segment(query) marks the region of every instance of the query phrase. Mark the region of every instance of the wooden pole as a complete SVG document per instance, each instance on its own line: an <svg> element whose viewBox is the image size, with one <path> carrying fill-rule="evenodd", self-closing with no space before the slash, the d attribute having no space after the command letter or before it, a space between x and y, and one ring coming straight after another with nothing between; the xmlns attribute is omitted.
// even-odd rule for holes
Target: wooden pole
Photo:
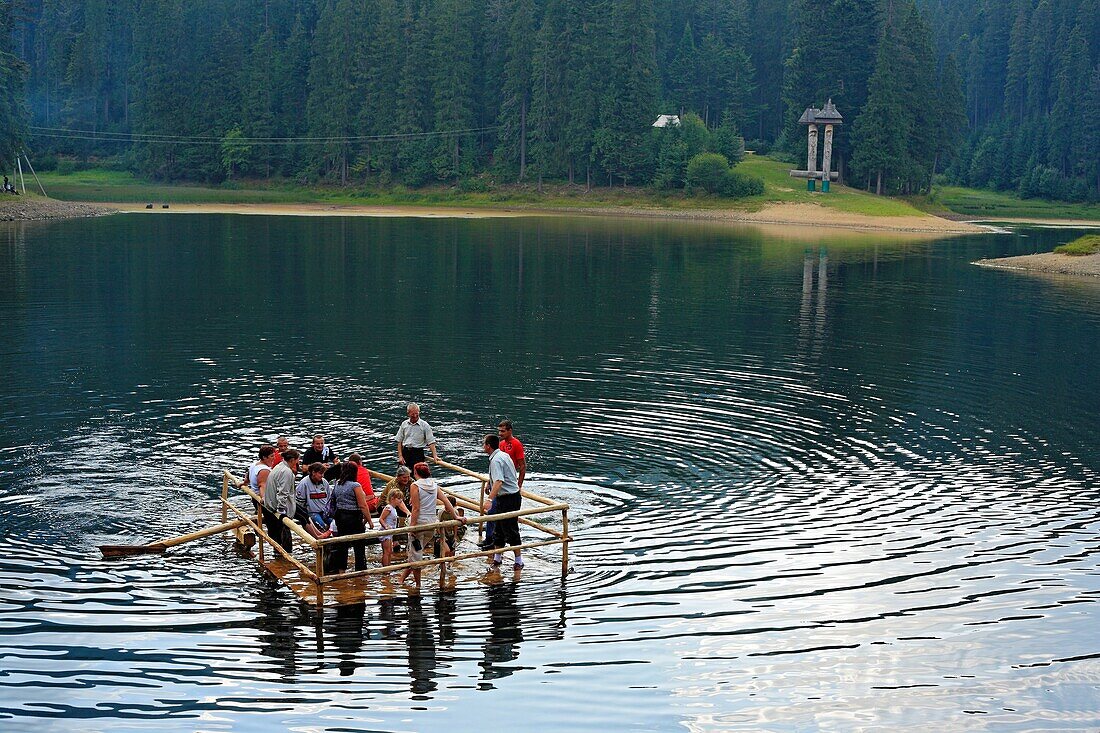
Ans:
<svg viewBox="0 0 1100 733"><path fill-rule="evenodd" d="M223 481L221 494L222 506L221 516L223 524L228 518L228 501L230 476L229 476L228 472L223 471Z"/></svg>
<svg viewBox="0 0 1100 733"><path fill-rule="evenodd" d="M568 574L569 568L569 558L568 554L569 538L568 532L569 528L568 517L568 510L562 509L562 526L563 530L562 547L562 578L565 579Z"/></svg>
<svg viewBox="0 0 1100 733"><path fill-rule="evenodd" d="M39 186L42 193L43 197L48 197L29 159L29 158L24 151L23 156L27 163L28 163L28 167L32 173L32 175Z"/></svg>
<svg viewBox="0 0 1100 733"><path fill-rule="evenodd" d="M257 532L257 558L260 564L264 566L264 538L263 533ZM262 502L257 502L257 513L255 525L258 527L262 525L263 521L262 514Z"/></svg>
<svg viewBox="0 0 1100 733"><path fill-rule="evenodd" d="M22 192L25 196L26 192L26 188L25 181L23 174L21 161L18 155L16 159L19 177L21 184L22 188Z"/></svg>
<svg viewBox="0 0 1100 733"><path fill-rule="evenodd" d="M403 569L423 567L444 563L453 563L458 561L481 557L517 550L524 550L558 544L562 544L562 540L552 539L533 542L497 549L460 554L454 556L386 566L367 570L350 572L336 575L327 575L321 578L322 582L330 582L336 580L383 574Z"/></svg>
<svg viewBox="0 0 1100 733"><path fill-rule="evenodd" d="M229 508L234 512L257 533L257 537L267 541L277 553L281 555L297 568L303 576L316 583L320 583L320 577L269 536L261 528L258 524L254 524L251 519L246 516L243 511L231 504L228 504Z"/></svg>
<svg viewBox="0 0 1100 733"><path fill-rule="evenodd" d="M452 491L444 487L440 487L444 492L448 494L457 505L476 511L480 514L485 516L489 516L484 513L483 509L472 500L462 495ZM540 531L560 538L562 536L560 532L530 520L525 517L519 517L519 522L524 525ZM479 530L479 537L483 526L482 524L478 524ZM495 517L489 521L496 521Z"/></svg>
<svg viewBox="0 0 1100 733"><path fill-rule="evenodd" d="M245 522L236 520L227 522L173 538L162 540L154 544L164 545L166 547L173 547L187 542L234 529Z"/></svg>
<svg viewBox="0 0 1100 733"><path fill-rule="evenodd" d="M283 517L282 520L284 525L288 527L293 533L297 535L310 546L316 546L317 540L305 530L295 521L289 517ZM256 501L262 503L260 497L248 487L242 486L242 491Z"/></svg>
<svg viewBox="0 0 1100 733"><path fill-rule="evenodd" d="M378 539L399 534L407 534L411 532L425 532L429 530L442 529L460 526L462 522L458 520L447 520L447 521L415 525L386 530L376 530L350 535L332 537L314 541L318 545L325 546L333 544L352 542L361 540ZM564 504L557 504L551 507L539 507L519 510L498 514L467 518L466 524L490 522L535 514L560 511L569 507Z"/></svg>
<svg viewBox="0 0 1100 733"><path fill-rule="evenodd" d="M830 188L831 161L832 153L834 129L832 124L825 124L823 156L822 159L822 192L825 193L829 192Z"/></svg>
<svg viewBox="0 0 1100 733"><path fill-rule="evenodd" d="M488 475L480 474L460 466L446 462L440 459L429 459L434 463L448 469L456 472L484 482L488 482ZM521 490L521 496L546 505L555 505L557 502L526 490Z"/></svg>
<svg viewBox="0 0 1100 733"><path fill-rule="evenodd" d="M160 540L143 545L105 545L100 547L104 557L115 557L142 554L162 553L167 549L187 542L234 529L245 523L239 520L231 522L225 522L190 533L175 537Z"/></svg>
<svg viewBox="0 0 1100 733"><path fill-rule="evenodd" d="M480 489L478 507L478 513L484 513L484 508L487 484L487 481L482 481L480 485ZM483 523L478 525L478 543L481 543L485 529L485 525Z"/></svg>

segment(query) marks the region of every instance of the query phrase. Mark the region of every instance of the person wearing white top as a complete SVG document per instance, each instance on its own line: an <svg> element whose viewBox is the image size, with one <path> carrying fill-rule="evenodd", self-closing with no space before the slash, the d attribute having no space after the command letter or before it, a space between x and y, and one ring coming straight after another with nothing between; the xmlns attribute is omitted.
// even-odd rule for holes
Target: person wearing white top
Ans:
<svg viewBox="0 0 1100 733"><path fill-rule="evenodd" d="M407 466L411 470L418 463L426 461L426 450L430 448L432 460L438 460L435 437L431 427L427 422L420 419L420 407L415 403L409 403L407 407L408 419L402 422L396 435L397 447L397 457L399 465Z"/></svg>
<svg viewBox="0 0 1100 733"><path fill-rule="evenodd" d="M446 495L440 490L437 482L431 476L430 470L426 463L420 462L413 467L413 472L417 479L412 485L411 496L411 513L409 527L436 523L436 505L441 503L452 515L456 514L454 507ZM418 562L422 560L424 547L432 540L434 533L433 529L409 533L408 562ZM417 589L421 587L421 567L405 568L399 581L404 583L408 576L412 573ZM449 550L444 550L444 556L449 556L453 553ZM466 522L465 517L458 517L462 524Z"/></svg>

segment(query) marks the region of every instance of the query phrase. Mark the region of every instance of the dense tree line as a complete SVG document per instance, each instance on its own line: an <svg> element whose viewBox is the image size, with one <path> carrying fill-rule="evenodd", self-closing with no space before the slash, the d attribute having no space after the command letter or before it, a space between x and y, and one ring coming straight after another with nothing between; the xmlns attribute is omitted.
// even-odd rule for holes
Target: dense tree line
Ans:
<svg viewBox="0 0 1100 733"><path fill-rule="evenodd" d="M925 12L937 40L939 57L956 57L966 90L966 112L972 132L955 163L947 169L952 179L969 185L1019 191L1022 195L1077 200L1100 198L1100 2L1096 0L923 0Z"/></svg>
<svg viewBox="0 0 1100 733"><path fill-rule="evenodd" d="M214 180L245 175L416 184L454 180L473 187L483 172L508 180L686 186L688 151L738 159L741 134L758 150L775 148L804 161L806 137L795 121L803 109L832 97L847 121L837 132L835 165L850 183L885 192L924 192L938 172L979 185L1064 193L1086 180L1100 187L1094 140L1100 115L1089 113L1100 101L1098 0L15 0L23 10L14 32L15 53L28 64L27 95L33 125L95 134L36 130L33 144L42 151L114 158L149 176ZM692 130L657 132L650 125L659 114L693 114L709 137L700 148Z"/></svg>
<svg viewBox="0 0 1100 733"><path fill-rule="evenodd" d="M26 67L22 60L15 54L13 29L15 24L14 6L10 3L2 3L0 7L0 166L4 170L10 170L21 147L25 134L24 83Z"/></svg>

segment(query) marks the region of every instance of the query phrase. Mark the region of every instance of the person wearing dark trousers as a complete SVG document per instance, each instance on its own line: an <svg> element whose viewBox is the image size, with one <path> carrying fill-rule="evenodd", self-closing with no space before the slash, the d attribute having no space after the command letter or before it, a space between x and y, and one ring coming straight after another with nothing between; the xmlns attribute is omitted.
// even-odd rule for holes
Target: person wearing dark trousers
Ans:
<svg viewBox="0 0 1100 733"><path fill-rule="evenodd" d="M512 460L518 475L517 482L520 490L522 490L526 472L525 449L519 439L514 437L512 420L504 419L498 425L498 436L500 440L500 450L508 455ZM479 544L480 549L487 550L495 546L493 538L494 532L494 522L486 523L485 532L485 540ZM494 507L490 506L489 512L493 513Z"/></svg>
<svg viewBox="0 0 1100 733"><path fill-rule="evenodd" d="M341 468L340 478L332 488L332 504L338 537L364 533L366 524L373 530L374 526L367 498L361 485L356 481L357 465L346 461ZM356 540L346 544L335 545L329 557L328 572L341 572L347 569L348 544L354 552L355 560L355 570L366 570L365 540Z"/></svg>
<svg viewBox="0 0 1100 733"><path fill-rule="evenodd" d="M264 523L267 533L275 542L289 552L292 548L291 530L283 523L283 517L294 517L297 510L295 498L295 478L300 456L296 450L291 449L283 453L283 461L271 469L264 487L262 512Z"/></svg>
<svg viewBox="0 0 1100 733"><path fill-rule="evenodd" d="M518 475L511 457L500 449L500 440L498 435L485 435L483 442L483 451L489 455L489 478L492 489L482 509L490 514L505 514L519 510L522 502L518 480ZM518 517L512 517L494 522L494 547L499 549L521 545ZM520 549L515 549L514 554L514 564L517 569L524 567ZM500 566L503 556L498 552L492 556L492 566Z"/></svg>
<svg viewBox="0 0 1100 733"><path fill-rule="evenodd" d="M420 407L415 403L408 403L407 408L408 419L403 421L396 435L397 445L397 457L399 465L407 466L410 470L418 463L426 462L427 458L426 450L430 450L433 460L437 460L436 441L431 426L425 421L420 419Z"/></svg>

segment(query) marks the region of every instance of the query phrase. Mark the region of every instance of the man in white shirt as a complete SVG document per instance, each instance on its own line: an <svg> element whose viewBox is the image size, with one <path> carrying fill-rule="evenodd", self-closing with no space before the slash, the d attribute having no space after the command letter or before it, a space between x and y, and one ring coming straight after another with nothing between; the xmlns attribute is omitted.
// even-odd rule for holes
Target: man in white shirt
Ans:
<svg viewBox="0 0 1100 733"><path fill-rule="evenodd" d="M430 449L433 460L438 460L435 437L431 427L427 422L420 419L420 407L415 403L409 403L407 407L408 420L403 421L396 435L398 464L408 467L411 471L417 463L426 462L426 449Z"/></svg>
<svg viewBox="0 0 1100 733"><path fill-rule="evenodd" d="M483 451L489 455L489 476L491 488L482 510L490 514L501 514L519 511L522 499L518 482L518 474L511 457L500 449L500 438L496 435L491 434L485 436L483 443ZM493 541L496 549L521 545L518 516L494 522ZM517 569L524 567L520 549L516 549L514 564ZM493 566L501 565L501 555L498 551L492 558Z"/></svg>

